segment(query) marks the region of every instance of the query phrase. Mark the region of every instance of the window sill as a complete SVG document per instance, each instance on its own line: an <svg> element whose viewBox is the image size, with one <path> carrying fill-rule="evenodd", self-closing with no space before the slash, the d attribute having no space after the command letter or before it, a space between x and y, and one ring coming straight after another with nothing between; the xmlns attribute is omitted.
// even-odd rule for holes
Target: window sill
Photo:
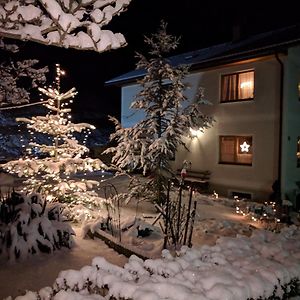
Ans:
<svg viewBox="0 0 300 300"><path fill-rule="evenodd" d="M221 104L228 103L244 102L249 102L254 101L254 98L246 98L248 99L243 99L227 100L226 101L222 100L220 102Z"/></svg>
<svg viewBox="0 0 300 300"><path fill-rule="evenodd" d="M252 163L245 163L231 162L218 162L218 164L223 165L230 165L245 166L252 166Z"/></svg>

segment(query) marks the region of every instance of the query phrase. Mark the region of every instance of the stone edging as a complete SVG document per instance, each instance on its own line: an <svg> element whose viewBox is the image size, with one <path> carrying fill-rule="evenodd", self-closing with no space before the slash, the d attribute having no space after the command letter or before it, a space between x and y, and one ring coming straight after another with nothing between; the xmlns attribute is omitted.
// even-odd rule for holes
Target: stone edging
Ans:
<svg viewBox="0 0 300 300"><path fill-rule="evenodd" d="M131 255L135 255L140 258L144 260L150 259L149 258L135 250L136 249L130 249L118 241L116 239L105 232L99 229L97 229L97 231L92 232L90 229L87 233L87 234L90 238L94 239L95 237L100 239L105 242L106 245L114 250L120 254L125 255L128 259Z"/></svg>

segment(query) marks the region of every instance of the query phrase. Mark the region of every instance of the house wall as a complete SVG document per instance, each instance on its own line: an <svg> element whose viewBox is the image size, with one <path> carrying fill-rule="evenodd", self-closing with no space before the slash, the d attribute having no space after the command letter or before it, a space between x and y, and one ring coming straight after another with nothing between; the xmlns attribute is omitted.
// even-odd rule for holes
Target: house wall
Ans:
<svg viewBox="0 0 300 300"><path fill-rule="evenodd" d="M289 198L296 206L296 200L297 196L300 192L299 187L297 187L296 182L300 182L300 167L297 167L297 159L296 155L297 149L297 141L300 136L300 104L298 90L298 85L300 81L300 47L289 48L288 57L284 65L284 82L283 105L283 135L282 142L283 140L282 157L282 183L281 187L283 200ZM297 207L300 209L300 199L298 199Z"/></svg>
<svg viewBox="0 0 300 300"><path fill-rule="evenodd" d="M229 195L233 191L252 193L253 198L266 200L272 191L272 184L278 176L279 130L279 95L280 71L279 64L274 57L267 59L250 63L238 64L191 74L185 78L191 87L185 92L191 102L195 97L198 87L205 87L205 97L213 104L204 108L205 113L212 115L215 120L214 126L207 130L198 138L185 137L185 141L190 151L180 148L177 152L175 161L173 165L175 169L181 168L184 160L192 162L192 170L211 170L211 188L220 194ZM220 83L221 75L246 70L255 70L255 96L253 101L249 101L229 103L220 103ZM253 139L253 161L252 166L231 165L219 164L219 135L251 135ZM122 123L126 126L130 126L140 119L141 115L130 116L129 104L138 90L138 84L122 87Z"/></svg>
<svg viewBox="0 0 300 300"><path fill-rule="evenodd" d="M144 114L142 111L135 110L130 108L131 104L134 100L134 98L138 92L142 91L141 90L140 86L136 84L132 84L134 85L124 86L122 87L121 96L122 101L121 102L121 122L122 126L127 128L132 126L138 122L143 118Z"/></svg>
<svg viewBox="0 0 300 300"><path fill-rule="evenodd" d="M215 120L213 127L207 130L198 138L185 138L190 148L189 152L182 149L178 154L176 168L180 167L180 163L185 159L192 161L192 170L208 170L212 171L211 182L212 189L222 194L230 196L232 191L251 193L254 199L267 199L272 191L272 184L278 176L279 124L279 93L280 71L278 62L274 58L253 63L241 64L189 75L189 82L193 83L193 88L189 91L190 97L194 97L197 87L204 86L206 98L212 102L212 106L203 110L213 116ZM225 103L220 103L220 80L222 74L237 72L251 69L255 71L255 95L253 101ZM219 135L251 135L253 140L253 159L252 166L219 164Z"/></svg>

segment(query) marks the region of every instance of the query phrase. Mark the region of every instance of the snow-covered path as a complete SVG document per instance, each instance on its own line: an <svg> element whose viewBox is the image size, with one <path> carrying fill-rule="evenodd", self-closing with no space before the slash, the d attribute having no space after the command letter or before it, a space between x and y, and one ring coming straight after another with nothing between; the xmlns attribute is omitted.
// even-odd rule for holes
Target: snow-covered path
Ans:
<svg viewBox="0 0 300 300"><path fill-rule="evenodd" d="M86 265L90 265L93 258L97 256L102 256L110 262L112 262L117 265L122 266L127 262L127 258L117 253L105 245L102 241L98 240L82 239L80 236L80 230L75 228L76 235L75 240L76 244L72 250L63 250L52 255L43 255L21 262L10 264L0 264L0 299L3 299L9 296L15 297L24 293L25 290L38 290L45 286L52 286L60 271L70 269L79 269Z"/></svg>

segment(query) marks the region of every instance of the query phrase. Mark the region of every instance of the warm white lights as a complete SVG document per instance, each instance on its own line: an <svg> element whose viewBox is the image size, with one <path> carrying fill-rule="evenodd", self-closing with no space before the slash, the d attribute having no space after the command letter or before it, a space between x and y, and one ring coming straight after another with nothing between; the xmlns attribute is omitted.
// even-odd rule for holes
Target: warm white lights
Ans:
<svg viewBox="0 0 300 300"><path fill-rule="evenodd" d="M196 129L190 128L190 134L192 138L199 138L203 133L204 132L200 129L194 130Z"/></svg>
<svg viewBox="0 0 300 300"><path fill-rule="evenodd" d="M246 143L248 142L244 141L243 144L240 145L241 151L242 152L249 152L250 145Z"/></svg>
<svg viewBox="0 0 300 300"><path fill-rule="evenodd" d="M15 161L8 162L5 167L9 172L17 174L20 177L26 177L27 190L33 190L37 188L42 188L42 193L46 196L48 201L67 199L70 203L74 203L79 199L83 202L93 202L96 198L93 191L88 191L98 184L98 181L84 180L72 180L69 175L80 172L84 173L98 170L103 168L103 164L99 159L83 158L81 157L90 150L86 146L79 143L73 134L75 132L84 133L84 145L92 129L96 129L93 125L86 123L75 124L70 122L71 114L70 116L71 109L67 108L76 94L75 87L64 93L60 91L60 75L65 74L58 64L56 66L56 88L50 87L39 88L39 92L48 98L43 104L50 112L45 116L35 116L31 118L19 118L16 120L26 123L31 137L28 150L28 156ZM46 135L54 143L39 144L34 141L34 132L38 132ZM42 157L37 157L36 153L42 154ZM25 144L21 146L25 149Z"/></svg>

